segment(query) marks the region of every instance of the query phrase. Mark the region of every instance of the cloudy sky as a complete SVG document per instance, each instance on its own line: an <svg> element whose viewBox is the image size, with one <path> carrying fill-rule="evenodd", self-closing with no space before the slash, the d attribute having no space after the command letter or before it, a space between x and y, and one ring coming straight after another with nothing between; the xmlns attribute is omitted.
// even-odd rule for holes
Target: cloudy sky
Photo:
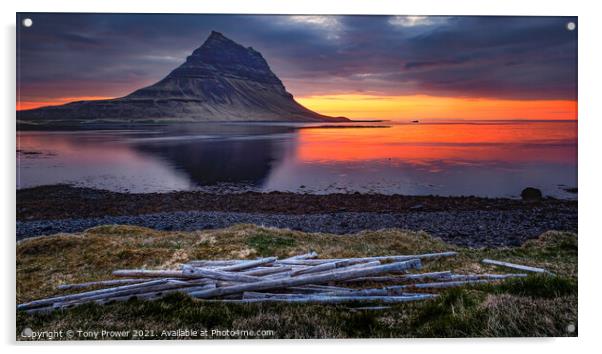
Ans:
<svg viewBox="0 0 602 354"><path fill-rule="evenodd" d="M316 16L100 14L19 14L17 43L18 107L22 109L83 99L118 97L159 80L184 61L187 55L202 44L212 30L218 31L237 42L260 51L291 93L302 103L322 113L348 116L354 118L394 118L399 116L420 118L529 119L576 119L577 75L577 30L569 31L566 24L577 19L568 17L435 17L413 16ZM26 28L20 25L22 18L32 18L33 26Z"/></svg>

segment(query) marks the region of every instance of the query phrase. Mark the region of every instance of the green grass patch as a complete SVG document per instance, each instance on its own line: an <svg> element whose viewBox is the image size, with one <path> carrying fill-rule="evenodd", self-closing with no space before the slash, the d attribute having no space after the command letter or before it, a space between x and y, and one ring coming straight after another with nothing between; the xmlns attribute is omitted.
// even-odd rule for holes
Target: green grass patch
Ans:
<svg viewBox="0 0 602 354"><path fill-rule="evenodd" d="M396 254L412 254L453 250L458 251L458 256L424 261L420 272L451 270L458 273L506 273L512 270L481 264L483 257L546 268L558 276L535 275L524 278L507 280L495 285L479 285L445 290L434 300L394 305L387 309L376 311L352 310L360 304L318 305L296 304L239 304L205 303L178 294L153 302L133 301L104 305L87 305L48 314L17 313L17 340L23 328L65 330L147 330L156 332L186 328L210 331L214 329L273 330L266 338L312 338L471 337L538 336L574 336L578 332L567 332L567 326L577 324L577 236L571 233L548 232L520 247L492 249L468 249L450 245L423 232L396 230L367 231L344 236L319 233L308 233L247 225L239 225L225 229L188 232L164 232L132 226L104 226L73 234L64 234L24 240L17 244L17 303L66 293L55 288L60 284L109 279L113 270L122 268L173 269L192 259L252 259L265 256L286 257L314 250L323 258L353 257Z"/></svg>
<svg viewBox="0 0 602 354"><path fill-rule="evenodd" d="M296 242L294 238L290 237L273 235L266 233L259 233L250 237L247 242L248 246L251 247L257 251L258 255L263 256L272 256L276 254L289 247L295 246Z"/></svg>
<svg viewBox="0 0 602 354"><path fill-rule="evenodd" d="M480 285L480 289L488 292L500 294L506 293L515 295L549 299L577 294L578 287L576 279L566 277L543 274L531 275L525 278L517 278L509 279L497 285L489 285L491 284Z"/></svg>
<svg viewBox="0 0 602 354"><path fill-rule="evenodd" d="M459 288L455 288L445 292L437 299L429 302L420 308L413 317L411 322L416 331L424 336L433 337L461 337L474 336L479 330L479 326L483 320L481 315L477 310L478 305L482 302L482 295Z"/></svg>

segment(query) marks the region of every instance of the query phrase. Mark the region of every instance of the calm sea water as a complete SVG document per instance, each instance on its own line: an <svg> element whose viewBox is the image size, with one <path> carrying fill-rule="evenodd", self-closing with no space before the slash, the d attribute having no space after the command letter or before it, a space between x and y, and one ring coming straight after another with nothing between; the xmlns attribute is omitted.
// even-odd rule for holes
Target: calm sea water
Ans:
<svg viewBox="0 0 602 354"><path fill-rule="evenodd" d="M63 183L117 191L142 192L161 192L177 190L240 191L246 190L318 193L374 193L420 195L465 195L517 197L525 186L539 187L545 194L560 198L577 198L564 189L577 186L577 122L523 121L410 123L348 123L346 128L326 127L322 124L202 124L156 127L132 130L56 131L23 131L17 133L17 188Z"/></svg>

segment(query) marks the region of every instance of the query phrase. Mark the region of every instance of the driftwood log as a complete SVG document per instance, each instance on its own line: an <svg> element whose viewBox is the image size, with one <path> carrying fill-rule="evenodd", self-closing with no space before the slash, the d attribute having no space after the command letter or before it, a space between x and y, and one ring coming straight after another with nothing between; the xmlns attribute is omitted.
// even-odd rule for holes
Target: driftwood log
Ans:
<svg viewBox="0 0 602 354"><path fill-rule="evenodd" d="M56 302L62 302L70 300L80 299L86 297L105 293L109 293L124 290L131 289L135 289L157 285L166 284L170 279L159 279L157 280L149 281L142 283L111 288L91 291L75 294L53 297L45 299L37 300L22 304L18 305L16 309L26 309L35 307L40 306L52 304Z"/></svg>
<svg viewBox="0 0 602 354"><path fill-rule="evenodd" d="M322 303L333 304L355 302L372 302L395 303L415 301L431 299L438 295L433 294L419 294L421 295L409 296L314 296L310 295L301 297L281 298L276 297L272 298L243 299L237 300L203 300L206 301L217 301L229 303L265 303L274 302L297 303Z"/></svg>
<svg viewBox="0 0 602 354"><path fill-rule="evenodd" d="M116 270L112 273L118 279L113 279L58 285L58 290L78 290L97 287L101 288L26 302L18 305L17 309L33 313L64 310L87 303L107 304L135 299L147 301L157 300L174 293L183 293L205 302L250 303L270 303L274 302L332 304L361 302L366 303L396 303L431 299L437 296L438 289L478 284L499 282L509 278L524 277L528 274L455 274L448 270L435 272L415 273L410 272L421 268L422 262L435 258L455 256L456 252L445 252L410 255L393 255L349 258L319 259L317 253L309 252L282 259L267 257L251 260L192 260L175 269L126 269ZM483 260L484 263L508 267L529 272L547 272L538 268L491 260ZM383 307L367 305L366 309ZM374 284L382 287L369 287Z"/></svg>
<svg viewBox="0 0 602 354"><path fill-rule="evenodd" d="M79 289L100 286L109 286L127 284L133 284L145 282L149 280L145 278L140 278L136 279L119 279L99 281L95 281L82 283L66 284L57 285L57 289L62 290Z"/></svg>
<svg viewBox="0 0 602 354"><path fill-rule="evenodd" d="M317 259L295 260L284 260L277 262L282 264L305 265L316 265L330 262L339 261L351 261L349 262L358 261L373 261L378 260L382 262L397 262L414 259L423 259L443 257L448 257L457 255L457 252L449 251L451 252L444 252L424 254L412 255L402 255L380 256L369 257L351 258L325 259Z"/></svg>
<svg viewBox="0 0 602 354"><path fill-rule="evenodd" d="M246 291L266 290L270 289L312 284L327 283L331 281L337 281L385 273L393 271L402 271L414 268L415 269L420 268L420 260L416 259L412 259L407 261L388 264L365 268L346 270L344 269L326 274L310 275L287 279L277 279L237 285L190 293L191 296L199 298L207 298L245 292Z"/></svg>
<svg viewBox="0 0 602 354"><path fill-rule="evenodd" d="M516 264L507 262L500 261L489 259L484 259L483 258L482 263L499 266L510 268L523 271L538 273L551 273L546 270L542 268L538 268L529 266Z"/></svg>

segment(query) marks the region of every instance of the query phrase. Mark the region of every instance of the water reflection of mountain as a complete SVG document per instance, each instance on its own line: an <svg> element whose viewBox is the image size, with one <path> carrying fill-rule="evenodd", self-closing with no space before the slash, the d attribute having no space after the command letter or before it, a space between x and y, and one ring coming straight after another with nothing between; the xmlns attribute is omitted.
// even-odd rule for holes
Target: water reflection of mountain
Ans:
<svg viewBox="0 0 602 354"><path fill-rule="evenodd" d="M261 186L264 180L268 177L273 166L282 159L284 154L285 142L276 135L256 135L252 134L247 136L221 137L206 139L186 139L185 137L180 140L136 144L135 148L139 151L159 157L166 161L176 169L187 174L193 183L202 186L209 186L224 183L242 183L254 186Z"/></svg>

